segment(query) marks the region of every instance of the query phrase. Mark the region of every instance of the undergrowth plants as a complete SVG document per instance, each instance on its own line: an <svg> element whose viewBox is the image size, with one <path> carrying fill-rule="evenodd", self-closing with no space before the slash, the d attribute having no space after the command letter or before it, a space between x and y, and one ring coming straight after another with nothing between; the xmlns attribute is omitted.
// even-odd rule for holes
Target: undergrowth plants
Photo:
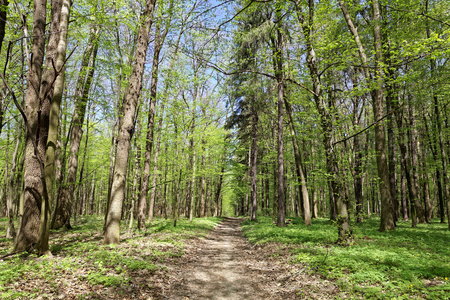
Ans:
<svg viewBox="0 0 450 300"><path fill-rule="evenodd" d="M300 218L294 218L292 224L283 228L273 226L271 218L259 217L257 222L244 221L243 225L244 235L253 243L259 244L272 243L278 243L289 249L291 256L291 264L303 264L310 272L335 281L342 288L368 299L447 299L450 294L450 233L447 229L445 224L440 224L436 219L430 224L420 225L416 228L411 228L410 222L399 222L395 231L382 233L377 231L379 220L375 219L370 219L361 224L352 224L356 241L354 245L346 247L336 245L337 233L334 226L329 220L323 219L313 220L313 226L304 226Z"/></svg>
<svg viewBox="0 0 450 300"><path fill-rule="evenodd" d="M221 218L196 219L191 223L187 220L179 220L177 227L173 227L172 222L157 219L144 231L128 230L124 229L120 245L108 246L102 245L101 229L103 225L103 218L87 216L78 220L70 231L63 229L51 233L51 244L52 258L39 258L34 254L24 253L7 257L0 261L0 299L32 298L39 295L43 284L48 287L46 291L48 298L56 297L61 289L61 280L73 280L76 285L100 291L100 287L111 287L120 290L129 286L139 277L164 270L164 260L183 256L184 241L190 238L204 236L220 222ZM0 244L0 257L11 251L12 241L3 239ZM5 234L5 230L7 223L7 219L0 219L0 236ZM33 286L40 288L34 291ZM18 283L20 288L14 288Z"/></svg>

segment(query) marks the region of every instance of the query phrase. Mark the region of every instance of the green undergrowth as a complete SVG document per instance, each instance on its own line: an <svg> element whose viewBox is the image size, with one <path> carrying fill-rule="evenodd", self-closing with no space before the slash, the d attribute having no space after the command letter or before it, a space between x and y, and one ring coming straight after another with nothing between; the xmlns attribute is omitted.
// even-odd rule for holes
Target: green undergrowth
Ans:
<svg viewBox="0 0 450 300"><path fill-rule="evenodd" d="M0 261L0 299L13 299L22 298L31 299L40 294L44 284L48 288L47 293L50 298L55 297L61 288L61 278L77 281L77 285L123 288L129 286L145 276L164 270L164 264L167 259L175 259L183 255L184 241L191 238L204 236L220 222L221 218L194 219L192 223L184 219L179 220L175 229L172 221L157 219L144 231L128 230L123 225L120 245L102 246L102 234L103 218L89 216L81 219L74 223L72 230L63 229L51 232L50 243L53 258L39 258L34 254L29 255L24 253L7 257ZM8 220L1 218L0 225L0 256L11 252L12 241L4 239Z"/></svg>
<svg viewBox="0 0 450 300"><path fill-rule="evenodd" d="M304 226L300 218L294 218L291 224L283 228L276 227L270 218L260 217L257 222L244 221L243 226L244 235L254 244L276 243L280 246L280 255L289 254L291 263L304 265L310 272L335 281L344 290L367 299L448 299L450 294L450 233L447 228L447 224L440 224L436 219L430 224L421 224L416 228L411 228L411 222L399 222L395 231L381 233L377 231L379 224L379 219L370 219L361 224L353 224L353 231L356 241L353 245L346 247L336 245L337 235L337 226L325 219L319 219L313 220L313 226Z"/></svg>

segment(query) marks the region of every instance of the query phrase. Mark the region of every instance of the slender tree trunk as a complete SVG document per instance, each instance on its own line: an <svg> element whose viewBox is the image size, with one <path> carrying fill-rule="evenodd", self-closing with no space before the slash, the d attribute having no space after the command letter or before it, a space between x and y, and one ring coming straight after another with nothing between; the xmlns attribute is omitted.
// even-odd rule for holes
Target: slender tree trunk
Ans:
<svg viewBox="0 0 450 300"><path fill-rule="evenodd" d="M7 14L8 10L9 0L0 0L0 52L1 54L2 45L5 34L5 28L7 20ZM0 134L2 133L4 114L5 107L4 106L4 98L3 93L2 93L0 101Z"/></svg>
<svg viewBox="0 0 450 300"><path fill-rule="evenodd" d="M401 165L401 209L403 221L409 221L408 212L408 208L406 194L406 177L404 174L406 173L405 168L403 162Z"/></svg>
<svg viewBox="0 0 450 300"><path fill-rule="evenodd" d="M303 204L302 209L302 215L304 219L304 225L311 225L312 223L311 218L311 214L309 194L307 188L306 183L306 179L303 170L303 165L302 158L298 144L293 122L292 111L290 104L286 98L285 100L286 111L289 119L289 125L291 133L295 159L296 173L299 186L301 192L301 196L303 200L302 203Z"/></svg>
<svg viewBox="0 0 450 300"><path fill-rule="evenodd" d="M119 244L121 211L124 197L128 158L131 140L134 129L134 121L136 106L142 86L144 68L149 40L149 32L153 19L154 8L156 0L147 0L144 11L140 18L142 23L139 32L138 42L133 69L129 82L130 84L124 97L123 108L124 115L119 132L113 182L111 192L111 196L104 237L103 244Z"/></svg>
<svg viewBox="0 0 450 300"><path fill-rule="evenodd" d="M200 206L199 217L204 217L206 213L206 201L207 197L206 184L206 178L205 173L203 173L201 180L201 190L200 194L201 194L200 202ZM202 139L202 168L203 172L205 172L206 168L206 157L205 153L206 151L205 147L206 141L205 139Z"/></svg>
<svg viewBox="0 0 450 300"><path fill-rule="evenodd" d="M302 25L303 30L307 47L307 63L310 73L311 80L313 84L314 100L321 119L321 124L323 132L323 140L326 153L327 167L328 171L331 176L329 180L331 207L336 203L336 207L338 226L338 244L349 244L353 242L353 236L348 211L348 202L344 200L341 194L343 190L336 157L335 148L332 143L332 116L328 108L322 93L322 85L320 79L316 56L310 35L313 29L314 5L314 0L309 0L309 18L307 22L300 7L297 7L297 15L299 20Z"/></svg>
<svg viewBox="0 0 450 300"><path fill-rule="evenodd" d="M59 193L56 209L52 222L52 228L57 229L64 226L70 230L70 219L72 211L73 202L73 198L75 190L78 165L78 155L83 133L83 125L86 112L86 108L90 89L94 75L98 46L99 30L99 26L91 26L88 43L84 52L76 88L75 95L75 108L71 123L70 140L67 175L66 176L66 181Z"/></svg>
<svg viewBox="0 0 450 300"><path fill-rule="evenodd" d="M193 123L192 130L192 157L191 161L193 165L192 175L190 187L190 191L191 191L190 195L189 214L189 219L191 223L193 219L195 191L196 165L196 156L195 135L195 121L194 123L195 117L195 110L196 104L195 106L195 101L194 99L193 108L193 118L192 125Z"/></svg>
<svg viewBox="0 0 450 300"><path fill-rule="evenodd" d="M55 161L56 145L58 137L59 117L61 102L64 88L65 72L64 67L66 55L68 27L69 23L71 4L71 0L63 0L61 7L57 8L60 15L59 36L56 52L56 62L54 63L55 73L56 78L54 84L54 93L50 104L49 113L49 125L45 156L45 163L44 170L45 184L47 188L48 196L41 204L41 218L39 232L39 240L37 246L39 253L43 253L50 254L48 242L51 219L52 193L51 189L53 184L55 172ZM52 1L52 5L56 2Z"/></svg>
<svg viewBox="0 0 450 300"><path fill-rule="evenodd" d="M384 116L383 101L383 85L382 54L381 31L379 22L380 20L380 14L378 1L372 2L372 19L374 23L373 31L374 35L375 57L375 75L373 78L369 71L367 57L363 46L360 40L359 34L351 19L350 15L342 0L339 0L339 4L342 10L345 19L358 47L360 57L366 79L370 82L374 82L374 87L371 92L372 102L373 102L374 120L379 120ZM395 224L390 184L389 171L387 163L387 159L385 142L385 130L383 124L380 122L375 125L375 144L377 167L378 175L380 178L379 190L382 203L381 212L381 218L379 231L395 230Z"/></svg>
<svg viewBox="0 0 450 300"><path fill-rule="evenodd" d="M255 99L253 99L252 112L252 144L250 156L251 174L251 208L250 221L256 221L257 199L257 165L258 145L257 143L258 139L258 127L259 117L255 107ZM256 94L252 97L256 98Z"/></svg>
<svg viewBox="0 0 450 300"><path fill-rule="evenodd" d="M7 18L7 14L9 2L9 0L0 0L0 52L1 52L3 40L5 35L5 29Z"/></svg>
<svg viewBox="0 0 450 300"><path fill-rule="evenodd" d="M414 201L414 206L417 219L419 223L425 223L425 213L422 204L420 203L419 188L419 177L418 173L419 161L418 163L419 148L418 150L419 145L415 121L415 116L414 107L412 101L409 101L409 117L410 125L409 129L410 135L409 142L410 140L411 158L411 171L413 172L412 177L412 183L414 186L415 193L415 197L409 200Z"/></svg>
<svg viewBox="0 0 450 300"><path fill-rule="evenodd" d="M136 133L134 140L134 147L136 152L135 155L135 175L133 184L134 188L134 192L132 197L132 201L130 211L130 220L128 228L131 230L133 225L136 209L136 204L140 198L141 182L141 173L142 173L140 161L141 161L141 148L140 143L137 142L141 128L140 123L138 117L137 122L137 126Z"/></svg>
<svg viewBox="0 0 450 300"><path fill-rule="evenodd" d="M278 176L278 199L277 226L281 227L285 226L285 216L286 210L285 206L284 161L284 146L283 142L284 114L284 89L283 52L283 39L281 31L281 4L278 0L276 4L277 8L276 14L279 21L275 31L276 37L273 42L273 55L275 70L275 75L277 82L277 104L278 108L277 131L277 154Z"/></svg>

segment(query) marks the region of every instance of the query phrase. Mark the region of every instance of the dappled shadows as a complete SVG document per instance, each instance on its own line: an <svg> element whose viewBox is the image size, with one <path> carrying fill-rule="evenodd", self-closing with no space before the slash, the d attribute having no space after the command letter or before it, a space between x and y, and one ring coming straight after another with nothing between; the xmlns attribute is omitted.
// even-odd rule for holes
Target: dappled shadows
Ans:
<svg viewBox="0 0 450 300"><path fill-rule="evenodd" d="M214 231L209 235L199 244L193 260L189 261L180 267L184 270L177 281L172 286L170 299L269 299L277 299L277 297L270 296L270 291L264 290L267 286L267 281L263 279L268 276L273 270L268 266L264 271L259 268L257 272L253 270L250 262L248 253L249 245L241 235L240 227L241 219L226 218L221 224L217 225Z"/></svg>

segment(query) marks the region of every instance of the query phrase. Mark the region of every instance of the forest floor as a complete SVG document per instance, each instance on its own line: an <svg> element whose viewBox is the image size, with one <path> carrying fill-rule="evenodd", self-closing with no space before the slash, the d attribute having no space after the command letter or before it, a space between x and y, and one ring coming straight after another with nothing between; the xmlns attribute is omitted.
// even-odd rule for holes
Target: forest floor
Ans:
<svg viewBox="0 0 450 300"><path fill-rule="evenodd" d="M173 229L172 222L159 220L144 232L126 231L122 234L120 246L101 246L101 219L86 217L72 231L58 230L51 234L51 249L53 257L44 258L26 254L11 256L0 259L0 299L324 299L347 298L333 282L308 274L305 268L280 261L278 254L278 247L252 245L242 236L241 227L242 219L234 218L227 218L222 221L218 218L196 219L192 224L185 220L179 220L177 227ZM11 250L11 241L0 238L0 258ZM4 233L7 219L0 219L0 237Z"/></svg>
<svg viewBox="0 0 450 300"><path fill-rule="evenodd" d="M2 257L11 251L12 241L4 238L7 224L6 218L0 218L0 299L250 299L447 299L450 291L450 266L449 233L445 224L434 223L411 229L408 223L400 223L395 232L379 233L376 229L377 219L368 220L363 224L354 227L356 243L349 247L341 247L335 244L335 225L324 219L315 220L313 226L304 226L299 219L294 218L288 227L279 228L272 224L271 218L260 217L256 223L238 218L210 218L196 219L191 223L185 219L180 219L175 228L171 220L156 219L145 231L129 230L123 225L120 244L113 246L102 245L102 218L87 216L74 222L72 231L63 229L51 232L51 251L54 256L44 258L25 253Z"/></svg>
<svg viewBox="0 0 450 300"><path fill-rule="evenodd" d="M204 239L196 240L187 247L185 258L172 268L173 272L171 277L172 282L169 287L169 299L294 299L319 299L346 298L344 293L333 283L308 274L304 268L281 262L276 254L279 248L274 249L252 245L242 236L241 227L242 219L234 218L227 218L219 225Z"/></svg>

